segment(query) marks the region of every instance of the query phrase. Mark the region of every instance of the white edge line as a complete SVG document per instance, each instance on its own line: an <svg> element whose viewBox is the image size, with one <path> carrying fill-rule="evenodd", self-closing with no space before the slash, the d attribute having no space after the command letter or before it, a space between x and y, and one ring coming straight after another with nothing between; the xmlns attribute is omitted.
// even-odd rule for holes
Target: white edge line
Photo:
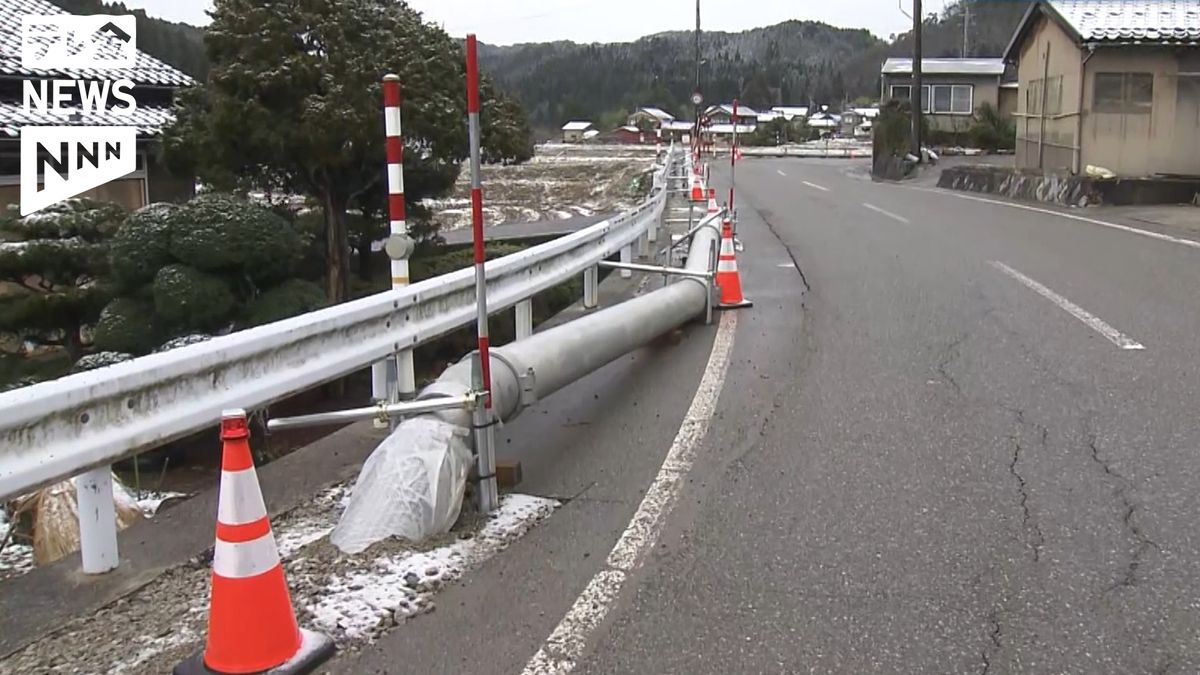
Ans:
<svg viewBox="0 0 1200 675"><path fill-rule="evenodd" d="M645 553L655 545L661 533L666 515L670 512L693 465L696 449L707 433L728 369L737 323L737 312L722 313L712 350L699 386L661 467L635 514L606 559L606 566L593 577L539 650L526 665L521 675L565 675L573 670L583 654L591 634L603 621L617 599L630 572L640 567Z"/></svg>
<svg viewBox="0 0 1200 675"><path fill-rule="evenodd" d="M779 176L787 177L787 174L781 170L776 169Z"/></svg>
<svg viewBox="0 0 1200 675"><path fill-rule="evenodd" d="M830 192L829 188L807 181L800 181L805 185L812 188L822 191L826 192Z"/></svg>
<svg viewBox="0 0 1200 675"><path fill-rule="evenodd" d="M911 224L910 220L906 218L890 212L886 210L868 203L863 203L862 206L870 210L902 223Z"/></svg>
<svg viewBox="0 0 1200 675"><path fill-rule="evenodd" d="M992 266L1038 293L1078 319L1122 349L1127 350L1141 350L1145 349L1144 345L1123 334L1102 320L1066 299L1042 284L1007 265L997 261L989 261Z"/></svg>
<svg viewBox="0 0 1200 675"><path fill-rule="evenodd" d="M1078 215L1023 204L991 199L970 195L947 189L919 188L911 188L923 191L947 195L961 199L996 205L1005 206L1038 213L1052 215L1122 231L1163 241L1200 249L1200 241L1176 237L1169 235Z"/></svg>

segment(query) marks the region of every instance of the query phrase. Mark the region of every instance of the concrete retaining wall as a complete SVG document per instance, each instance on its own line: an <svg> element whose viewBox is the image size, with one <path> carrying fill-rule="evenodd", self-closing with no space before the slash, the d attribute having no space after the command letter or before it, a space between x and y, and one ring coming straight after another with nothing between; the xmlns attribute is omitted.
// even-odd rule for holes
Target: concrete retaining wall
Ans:
<svg viewBox="0 0 1200 675"><path fill-rule="evenodd" d="M1100 205L1135 205L1193 203L1200 194L1200 179L1180 178L1099 179L1090 177L1061 174L1048 174L982 165L953 167L943 170L938 185L943 188L998 195L1020 200L1078 207Z"/></svg>

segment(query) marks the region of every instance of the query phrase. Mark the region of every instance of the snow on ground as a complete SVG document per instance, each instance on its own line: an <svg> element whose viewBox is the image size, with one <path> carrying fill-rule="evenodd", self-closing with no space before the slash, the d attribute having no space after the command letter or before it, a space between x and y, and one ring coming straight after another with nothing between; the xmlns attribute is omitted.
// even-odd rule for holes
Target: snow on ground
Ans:
<svg viewBox="0 0 1200 675"><path fill-rule="evenodd" d="M429 551L403 551L379 557L348 572L330 576L327 581L328 593L305 607L318 630L334 635L340 641L370 639L382 621L393 621L423 613L430 605L430 597L446 584L452 582L508 546L541 520L549 516L558 505L556 501L522 495L503 496L500 508L473 537L459 540Z"/></svg>
<svg viewBox="0 0 1200 675"><path fill-rule="evenodd" d="M559 502L525 495L504 495L500 509L489 517L466 513L452 532L419 546L393 539L378 543L359 556L345 556L328 542L328 534L333 528L350 491L343 485L327 489L302 506L274 520L274 528L290 586L291 596L302 626L321 630L337 641L343 650L351 650L369 643L412 616L432 610L436 592L495 555L553 512ZM205 555L169 570L137 591L85 617L76 618L64 628L0 661L0 675L52 672L133 675L169 672L176 664L203 648L206 632L211 556Z"/></svg>
<svg viewBox="0 0 1200 675"><path fill-rule="evenodd" d="M576 216L619 211L636 205L640 199L634 188L638 178L650 170L655 158L653 146L625 146L546 144L538 147L534 158L529 163L513 166L487 165L483 169L485 224L489 226L546 220L559 220ZM423 205L432 210L445 231L470 227L469 172L463 171L452 194L444 198L424 200Z"/></svg>

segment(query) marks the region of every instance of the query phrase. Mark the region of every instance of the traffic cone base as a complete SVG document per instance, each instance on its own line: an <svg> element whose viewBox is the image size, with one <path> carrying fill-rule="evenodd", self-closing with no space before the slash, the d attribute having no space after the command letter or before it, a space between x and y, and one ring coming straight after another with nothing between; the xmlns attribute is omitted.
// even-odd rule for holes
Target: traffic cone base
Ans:
<svg viewBox="0 0 1200 675"><path fill-rule="evenodd" d="M316 632L300 629L301 646L295 655L285 663L265 671L257 671L265 675L308 675L317 671L319 667L335 654L336 646L330 638ZM205 665L203 654L197 654L174 668L173 675L230 675L230 673L214 670Z"/></svg>

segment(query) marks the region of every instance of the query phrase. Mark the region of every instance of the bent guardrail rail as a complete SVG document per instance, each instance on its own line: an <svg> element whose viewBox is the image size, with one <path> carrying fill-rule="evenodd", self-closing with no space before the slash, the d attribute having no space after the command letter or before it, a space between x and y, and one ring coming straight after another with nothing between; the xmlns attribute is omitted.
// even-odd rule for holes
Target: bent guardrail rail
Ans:
<svg viewBox="0 0 1200 675"><path fill-rule="evenodd" d="M473 270L468 268L406 287L166 352L0 394L0 501L115 462L215 424L224 409L255 409L361 369L395 352L420 345L473 322L476 316ZM635 242L657 226L665 208L668 160L656 173L654 189L647 201L630 211L559 239L489 262L486 267L490 314L498 313L595 267L600 261L631 249Z"/></svg>

